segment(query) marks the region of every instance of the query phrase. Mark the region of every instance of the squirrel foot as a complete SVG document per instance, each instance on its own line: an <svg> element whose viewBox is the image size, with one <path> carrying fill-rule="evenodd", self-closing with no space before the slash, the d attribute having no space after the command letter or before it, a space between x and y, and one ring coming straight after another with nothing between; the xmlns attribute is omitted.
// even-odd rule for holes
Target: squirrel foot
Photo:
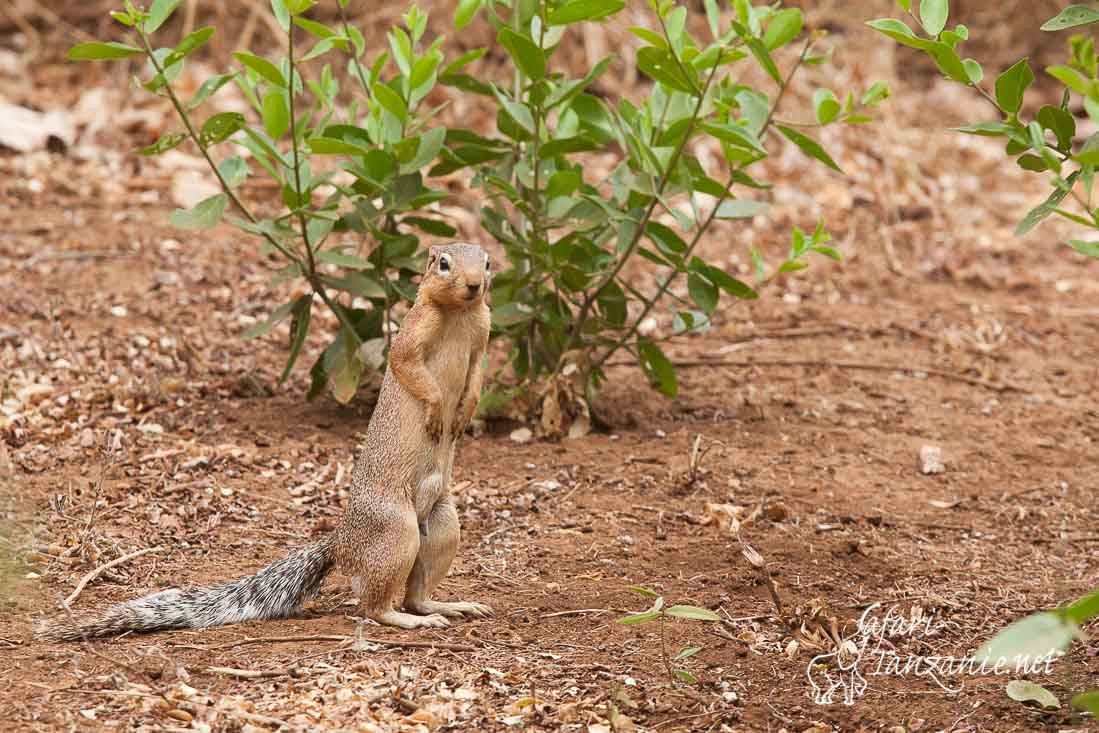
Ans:
<svg viewBox="0 0 1099 733"><path fill-rule="evenodd" d="M428 628L442 628L450 625L449 621L441 614L419 615L390 610L369 616L371 619L382 625L393 626L405 629Z"/></svg>
<svg viewBox="0 0 1099 733"><path fill-rule="evenodd" d="M462 618L468 615L477 618L484 618L494 615L492 608L484 604L473 602L446 602L425 600L407 608L416 613L441 615L452 618Z"/></svg>

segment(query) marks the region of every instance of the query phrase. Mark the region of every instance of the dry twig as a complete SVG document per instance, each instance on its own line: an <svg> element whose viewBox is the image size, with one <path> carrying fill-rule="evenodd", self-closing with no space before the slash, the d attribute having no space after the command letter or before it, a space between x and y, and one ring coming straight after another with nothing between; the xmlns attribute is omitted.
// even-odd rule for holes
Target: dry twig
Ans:
<svg viewBox="0 0 1099 733"><path fill-rule="evenodd" d="M61 602L63 608L68 609L81 593L88 583L104 572L131 560L146 554L160 550L160 547L153 547L144 549L129 553L97 567L85 575L79 582L74 590L66 599Z"/></svg>

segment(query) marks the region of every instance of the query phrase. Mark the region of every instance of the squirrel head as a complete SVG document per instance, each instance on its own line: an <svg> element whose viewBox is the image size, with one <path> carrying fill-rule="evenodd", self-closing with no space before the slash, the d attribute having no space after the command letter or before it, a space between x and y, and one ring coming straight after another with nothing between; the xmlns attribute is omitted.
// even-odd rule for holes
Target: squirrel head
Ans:
<svg viewBox="0 0 1099 733"><path fill-rule="evenodd" d="M418 291L433 304L448 309L464 310L484 302L491 280L491 265L489 256L480 245L467 243L444 244L430 247L426 270Z"/></svg>

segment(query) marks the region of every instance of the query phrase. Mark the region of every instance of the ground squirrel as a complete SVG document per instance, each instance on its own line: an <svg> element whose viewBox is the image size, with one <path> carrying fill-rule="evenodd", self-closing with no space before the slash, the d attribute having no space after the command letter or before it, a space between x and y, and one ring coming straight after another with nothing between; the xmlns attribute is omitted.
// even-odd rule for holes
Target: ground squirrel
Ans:
<svg viewBox="0 0 1099 733"><path fill-rule="evenodd" d="M489 615L492 609L482 604L465 602L447 603L429 600L432 592L447 573L459 543L459 522L449 489L456 440L471 420L480 395L490 322L486 293L491 279L487 252L474 243L430 247L427 267L414 304L393 341L379 399L356 459L349 502L338 531L269 565L254 575L209 587L165 591L109 607L104 613L83 618L64 615L46 621L38 628L38 637L53 640L71 640L136 631L217 626L250 620L281 618L297 613L335 567L352 577L362 614L382 624L407 628L447 626L447 617ZM403 612L396 611L404 587Z"/></svg>

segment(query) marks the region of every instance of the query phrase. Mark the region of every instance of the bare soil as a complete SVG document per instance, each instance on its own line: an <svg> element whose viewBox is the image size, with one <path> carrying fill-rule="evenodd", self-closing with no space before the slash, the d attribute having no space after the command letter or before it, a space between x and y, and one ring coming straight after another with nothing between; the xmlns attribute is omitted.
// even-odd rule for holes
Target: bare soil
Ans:
<svg viewBox="0 0 1099 733"><path fill-rule="evenodd" d="M346 407L326 398L305 402L306 369L325 341L317 332L288 383L278 385L287 327L258 342L239 335L280 301L267 284L271 262L228 226L198 235L168 228L170 175L124 152L149 130L105 130L96 140L111 154L39 153L0 156L0 554L0 677L8 681L0 716L11 730L178 729L413 730L1050 731L1087 728L1091 721L1067 710L1070 693L1099 685L1097 646L1080 643L1049 672L1028 676L1060 697L1063 708L1045 711L1007 698L1008 675L960 676L937 682L925 675L873 674L873 661L861 665L869 687L853 704L816 705L806 670L876 602L932 630L889 639L898 656L965 656L1013 619L1072 599L1099 585L1099 415L1093 397L1099 374L1099 267L1057 243L1066 230L1055 223L1022 240L1011 236L1013 222L1045 195L1041 178L1001 169L997 147L940 132L959 93L937 83L896 100L882 123L829 138L849 177L819 173L791 151L770 164L779 184L769 220L715 232L708 254L732 270L747 268L748 242L777 258L794 224L810 229L823 214L845 257L767 286L759 302L724 304L707 335L674 341L668 350L681 366L680 396L670 401L649 390L634 366L615 366L597 407L612 429L576 440L515 442L509 424L490 423L462 443L455 480L464 540L441 595L490 603L497 616L415 634L356 622L346 579L334 576L303 618L71 645L33 641L31 628L96 567L138 549L159 548L93 578L73 606L86 608L167 587L207 583L244 574L334 527L347 496L353 449L370 416L371 390ZM630 585L719 612L724 622L626 626L615 619L649 605ZM698 683L670 680L664 658L692 645L702 650L680 663ZM925 445L941 448L945 471L925 476L918 456ZM745 557L745 543L761 555L776 592ZM739 538L718 520L717 504L741 518ZM76 97L73 80L54 68L58 96ZM869 46L879 64L893 63L887 46ZM467 219L456 222L467 237L484 238ZM851 64L852 79L882 71ZM691 469L695 442L708 453Z"/></svg>

